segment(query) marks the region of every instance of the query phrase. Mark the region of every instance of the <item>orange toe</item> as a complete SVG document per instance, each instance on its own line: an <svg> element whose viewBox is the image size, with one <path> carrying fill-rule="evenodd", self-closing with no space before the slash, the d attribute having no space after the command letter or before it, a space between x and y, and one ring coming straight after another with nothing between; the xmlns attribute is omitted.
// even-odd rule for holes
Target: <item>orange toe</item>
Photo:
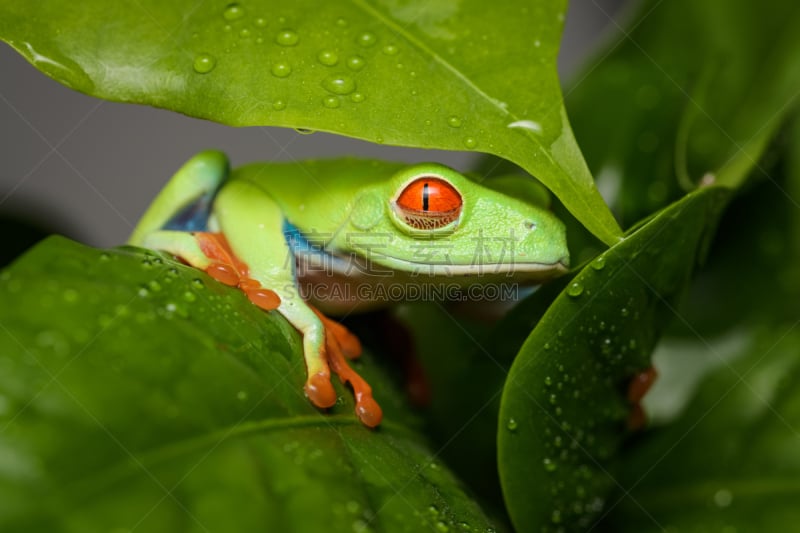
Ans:
<svg viewBox="0 0 800 533"><path fill-rule="evenodd" d="M308 397L317 407L324 408L332 407L336 403L337 395L330 381L330 375L319 373L309 376L305 386L305 392Z"/></svg>

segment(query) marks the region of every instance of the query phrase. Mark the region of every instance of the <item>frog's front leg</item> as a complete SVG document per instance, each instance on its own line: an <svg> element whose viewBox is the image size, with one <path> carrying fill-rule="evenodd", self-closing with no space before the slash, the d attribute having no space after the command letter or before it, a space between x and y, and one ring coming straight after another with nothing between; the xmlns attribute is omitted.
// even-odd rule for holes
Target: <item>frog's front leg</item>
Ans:
<svg viewBox="0 0 800 533"><path fill-rule="evenodd" d="M350 336L342 334L335 326L326 327L327 319L322 320L297 292L294 276L294 260L283 233L284 217L281 209L267 193L254 184L243 181L231 181L220 191L214 205L215 220L226 239L234 258L246 266L248 276L264 287L274 290L280 298L278 310L303 336L303 351L308 374L304 392L317 407L330 408L336 401L336 394L330 380L332 367L342 381L352 385L356 399L356 412L361 421L370 428L378 425L382 417L380 408L373 398L369 385L352 370L345 360L340 340L344 342L347 355L353 356L360 347L355 346Z"/></svg>

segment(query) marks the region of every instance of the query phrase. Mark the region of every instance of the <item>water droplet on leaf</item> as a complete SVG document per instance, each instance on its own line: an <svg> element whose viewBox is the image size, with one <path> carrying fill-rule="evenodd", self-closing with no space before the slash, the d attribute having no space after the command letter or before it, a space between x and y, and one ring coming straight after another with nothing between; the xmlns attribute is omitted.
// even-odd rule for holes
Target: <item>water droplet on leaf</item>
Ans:
<svg viewBox="0 0 800 533"><path fill-rule="evenodd" d="M347 75L333 75L325 79L322 84L325 89L335 94L344 95L352 93L356 87L355 81Z"/></svg>
<svg viewBox="0 0 800 533"><path fill-rule="evenodd" d="M209 54L200 54L195 57L193 64L194 71L200 74L205 74L211 71L215 68L216 64L216 59Z"/></svg>
<svg viewBox="0 0 800 533"><path fill-rule="evenodd" d="M294 31L290 29L285 29L277 33L275 41L282 46L293 46L297 44L299 40L299 35Z"/></svg>
<svg viewBox="0 0 800 533"><path fill-rule="evenodd" d="M351 70L358 71L362 69L366 64L364 59L361 56L355 55L347 58L347 65Z"/></svg>
<svg viewBox="0 0 800 533"><path fill-rule="evenodd" d="M377 42L377 38L374 33L368 32L364 32L357 37L356 41L360 46L367 47L373 46Z"/></svg>
<svg viewBox="0 0 800 533"><path fill-rule="evenodd" d="M272 65L271 70L273 75L280 78L284 78L290 75L292 71L291 66L287 63L283 62L279 62Z"/></svg>
<svg viewBox="0 0 800 533"><path fill-rule="evenodd" d="M583 285L577 281L573 281L568 287L566 292L569 296L574 298L579 296L583 293L584 289Z"/></svg>
<svg viewBox="0 0 800 533"><path fill-rule="evenodd" d="M223 13L223 17L227 20L231 21L236 20L244 16L245 12L243 8L237 3L228 4Z"/></svg>
<svg viewBox="0 0 800 533"><path fill-rule="evenodd" d="M340 107L340 102L341 104L339 97L335 96L328 96L323 99L323 105L328 108L336 108Z"/></svg>
<svg viewBox="0 0 800 533"><path fill-rule="evenodd" d="M335 66L339 60L338 56L335 52L328 50L321 50L318 55L318 61L322 64L328 66Z"/></svg>

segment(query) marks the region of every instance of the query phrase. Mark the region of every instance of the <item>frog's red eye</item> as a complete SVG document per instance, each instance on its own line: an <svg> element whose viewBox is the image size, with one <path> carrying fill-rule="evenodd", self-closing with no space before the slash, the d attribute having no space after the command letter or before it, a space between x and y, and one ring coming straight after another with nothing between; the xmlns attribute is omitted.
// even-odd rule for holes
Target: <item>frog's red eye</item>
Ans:
<svg viewBox="0 0 800 533"><path fill-rule="evenodd" d="M426 230L442 228L458 219L464 202L459 192L448 182L440 178L429 176L415 179L402 190L394 203L397 214L410 226L416 229Z"/></svg>

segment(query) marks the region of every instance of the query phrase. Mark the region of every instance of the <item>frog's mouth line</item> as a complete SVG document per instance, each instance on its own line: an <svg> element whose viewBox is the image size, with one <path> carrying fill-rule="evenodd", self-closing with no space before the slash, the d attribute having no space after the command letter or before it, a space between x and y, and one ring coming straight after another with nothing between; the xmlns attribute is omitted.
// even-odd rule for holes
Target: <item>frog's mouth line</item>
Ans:
<svg viewBox="0 0 800 533"><path fill-rule="evenodd" d="M464 276L530 274L541 273L543 278L557 277L567 272L569 267L561 260L554 263L515 262L505 263L467 264L462 265L447 263L428 263L416 262L385 255L379 257L388 261L388 265L402 271L415 272L437 276Z"/></svg>
<svg viewBox="0 0 800 533"><path fill-rule="evenodd" d="M568 260L546 263L522 262L475 264L431 263L417 262L373 252L371 261L357 255L318 250L310 252L301 251L295 254L298 262L315 265L314 270L328 270L331 274L358 275L368 275L373 274L385 277L391 271L419 277L434 277L501 276L512 278L517 276L533 281L542 281L560 276L568 271Z"/></svg>

